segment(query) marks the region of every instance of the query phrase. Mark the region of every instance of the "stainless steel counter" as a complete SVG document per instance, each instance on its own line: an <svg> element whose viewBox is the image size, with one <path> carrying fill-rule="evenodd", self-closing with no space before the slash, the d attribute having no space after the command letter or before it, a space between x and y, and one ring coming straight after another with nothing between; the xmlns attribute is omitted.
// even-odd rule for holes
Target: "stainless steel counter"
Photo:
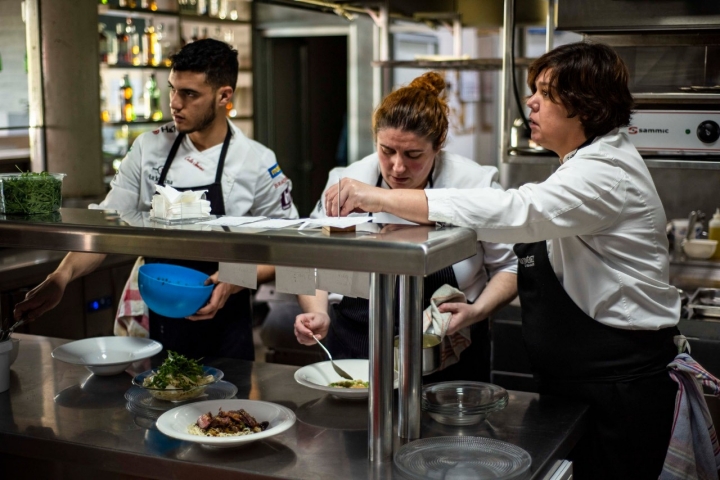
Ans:
<svg viewBox="0 0 720 480"><path fill-rule="evenodd" d="M371 381L368 450L371 461L385 461L392 457L393 449L392 426L393 331L395 296L395 275L399 275L399 284L407 288L400 288L400 359L400 392L399 413L402 425L400 433L404 438L418 438L420 430L419 415L421 332L420 322L411 321L411 315L421 310L418 305L423 297L421 278L476 254L476 234L468 228L437 228L425 226L383 228L373 224L362 225L364 231L327 235L318 230L283 229L266 231L253 229L251 225L236 228L193 224L168 226L151 220L147 213L107 211L65 208L54 214L39 216L0 216L0 246L4 246L98 253L128 254L180 259L220 261L370 272L369 299L370 373Z"/></svg>
<svg viewBox="0 0 720 480"><path fill-rule="evenodd" d="M287 406L297 414L297 423L286 432L238 449L211 449L166 437L156 429L153 420L135 415L126 409L124 393L130 386L130 376L125 373L110 377L95 377L82 367L65 364L51 359L50 352L66 340L18 334L20 341L20 355L11 369L11 389L0 394L0 458L6 478L102 478L106 480L121 478L232 478L255 479L280 478L305 479L382 479L401 478L390 462L369 463L367 453L368 403L363 401L343 401L297 384L292 377L296 367L221 359L208 359L205 363L225 371L225 379L239 387L237 397L270 401ZM520 392L510 392L510 401L505 409L490 416L486 422L470 427L443 426L422 414L422 437L454 435L479 435L507 441L528 451L532 457L531 479L544 479L556 460L565 457L582 433L587 407L568 400Z"/></svg>

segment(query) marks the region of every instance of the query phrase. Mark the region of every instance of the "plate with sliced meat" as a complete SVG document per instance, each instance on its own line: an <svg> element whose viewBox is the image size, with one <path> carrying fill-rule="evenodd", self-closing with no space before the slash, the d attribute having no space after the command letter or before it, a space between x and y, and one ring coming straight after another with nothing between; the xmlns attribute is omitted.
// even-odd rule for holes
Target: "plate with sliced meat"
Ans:
<svg viewBox="0 0 720 480"><path fill-rule="evenodd" d="M225 448L239 446L284 432L294 424L296 419L295 415L289 408L270 402L239 399L203 401L181 406L168 411L158 418L156 425L162 433L173 438L214 447Z"/></svg>

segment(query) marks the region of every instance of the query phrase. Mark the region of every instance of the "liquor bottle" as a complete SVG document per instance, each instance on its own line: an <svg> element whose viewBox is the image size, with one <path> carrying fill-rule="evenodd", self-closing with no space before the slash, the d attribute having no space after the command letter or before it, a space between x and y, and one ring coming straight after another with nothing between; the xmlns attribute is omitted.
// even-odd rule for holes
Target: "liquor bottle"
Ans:
<svg viewBox="0 0 720 480"><path fill-rule="evenodd" d="M196 26L192 28L192 31L191 42L195 42L195 41L199 40L199 27Z"/></svg>
<svg viewBox="0 0 720 480"><path fill-rule="evenodd" d="M121 121L130 122L136 119L133 104L133 90L129 79L129 75L125 74L119 90L120 119Z"/></svg>
<svg viewBox="0 0 720 480"><path fill-rule="evenodd" d="M145 111L145 118L151 119L154 121L162 120L163 116L160 104L160 91L154 73L152 73L148 81L146 82L143 96Z"/></svg>
<svg viewBox="0 0 720 480"><path fill-rule="evenodd" d="M103 22L98 24L99 38L99 59L100 63L108 63L108 50L109 52L108 43L108 38L104 31L106 26Z"/></svg>
<svg viewBox="0 0 720 480"><path fill-rule="evenodd" d="M100 78L100 97L101 113L100 117L102 122L110 122L110 115L109 111L107 107L107 99L103 81L102 82L102 75Z"/></svg>
<svg viewBox="0 0 720 480"><path fill-rule="evenodd" d="M159 45L156 31L152 19L148 19L148 23L144 31L143 39L142 43L143 45L144 59L143 64L156 66L160 63L156 59L156 51Z"/></svg>
<svg viewBox="0 0 720 480"><path fill-rule="evenodd" d="M219 0L209 0L208 11L208 16L218 18L219 16L220 8L220 4Z"/></svg>
<svg viewBox="0 0 720 480"><path fill-rule="evenodd" d="M117 64L125 65L130 64L129 36L127 35L126 30L124 25L119 22L116 26L117 54Z"/></svg>
<svg viewBox="0 0 720 480"><path fill-rule="evenodd" d="M142 9L147 9L153 11L157 11L158 8L156 0L142 0L141 5Z"/></svg>
<svg viewBox="0 0 720 480"><path fill-rule="evenodd" d="M126 33L129 38L128 47L129 57L129 63L133 65L138 66L142 64L142 58L140 48L140 37L134 24L131 18L126 18Z"/></svg>
<svg viewBox="0 0 720 480"><path fill-rule="evenodd" d="M208 14L208 1L206 0L197 0L197 15L204 16Z"/></svg>
<svg viewBox="0 0 720 480"><path fill-rule="evenodd" d="M163 46L165 42L165 31L163 23L159 23L155 29L156 31L156 42L154 54L153 65L159 65L163 64L163 57L165 49Z"/></svg>

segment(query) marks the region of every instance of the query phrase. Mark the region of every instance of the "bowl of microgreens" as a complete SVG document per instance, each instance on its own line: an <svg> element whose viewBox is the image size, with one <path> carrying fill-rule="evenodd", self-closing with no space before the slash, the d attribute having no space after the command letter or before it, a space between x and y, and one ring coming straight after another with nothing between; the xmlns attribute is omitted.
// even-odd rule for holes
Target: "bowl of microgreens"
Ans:
<svg viewBox="0 0 720 480"><path fill-rule="evenodd" d="M158 368L144 372L134 377L132 383L136 386L145 389L156 399L174 402L180 402L196 398L202 395L207 387L221 380L224 374L221 370L199 364L196 360L191 359L172 351L168 351L168 357Z"/></svg>
<svg viewBox="0 0 720 480"><path fill-rule="evenodd" d="M0 174L0 214L29 215L46 214L56 212L60 209L62 200L62 182L66 174L43 172L39 173L29 172L12 173Z"/></svg>

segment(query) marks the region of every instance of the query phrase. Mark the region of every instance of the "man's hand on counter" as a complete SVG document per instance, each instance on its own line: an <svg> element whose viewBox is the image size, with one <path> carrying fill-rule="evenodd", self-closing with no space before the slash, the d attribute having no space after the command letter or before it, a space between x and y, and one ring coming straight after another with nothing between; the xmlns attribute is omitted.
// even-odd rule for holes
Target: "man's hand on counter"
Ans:
<svg viewBox="0 0 720 480"><path fill-rule="evenodd" d="M188 320L208 320L214 318L218 310L220 310L225 304L230 296L231 295L240 291L244 288L240 286L218 281L218 271L206 280L205 285L216 284L209 301L206 305L197 311L194 315L187 317Z"/></svg>

